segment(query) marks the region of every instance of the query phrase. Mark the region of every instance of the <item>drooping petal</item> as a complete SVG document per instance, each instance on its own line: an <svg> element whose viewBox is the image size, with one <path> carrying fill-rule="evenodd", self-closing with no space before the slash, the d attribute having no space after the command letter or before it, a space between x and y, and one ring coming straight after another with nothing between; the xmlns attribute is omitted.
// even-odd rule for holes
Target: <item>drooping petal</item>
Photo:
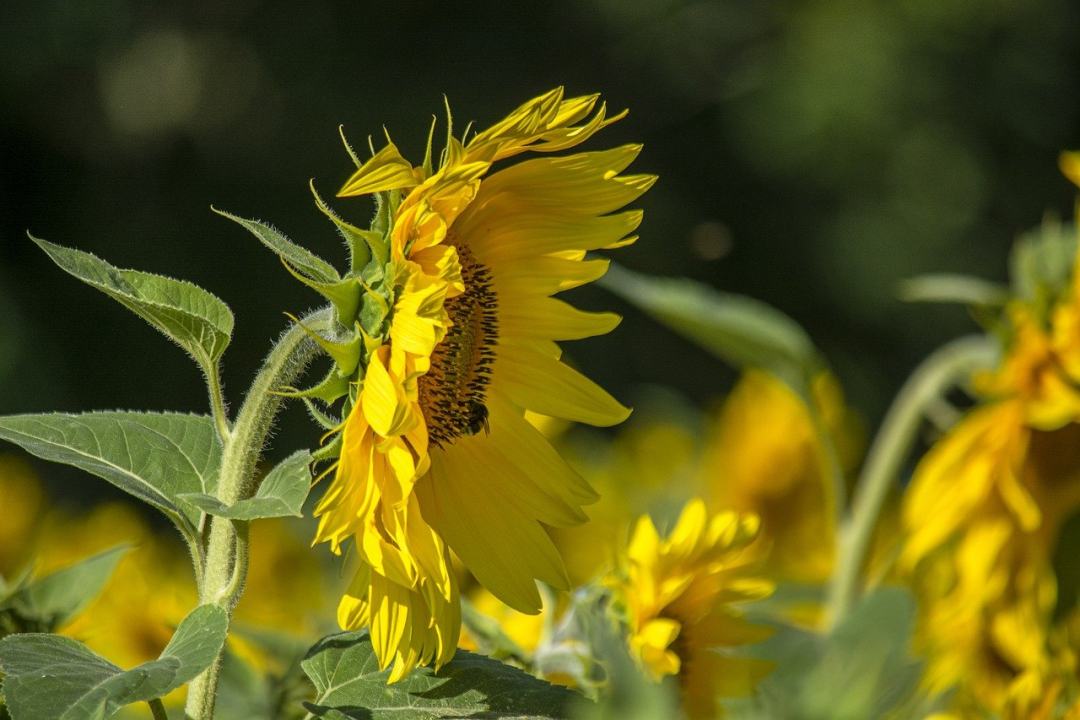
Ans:
<svg viewBox="0 0 1080 720"><path fill-rule="evenodd" d="M507 345L499 347L499 358L496 370L498 386L518 405L542 414L600 426L617 425L629 416L630 411L597 385L557 359L553 358L529 345Z"/></svg>
<svg viewBox="0 0 1080 720"><path fill-rule="evenodd" d="M338 193L339 198L371 194L384 191L411 187L419 183L412 165L402 157L394 143L389 142L385 146L353 173Z"/></svg>

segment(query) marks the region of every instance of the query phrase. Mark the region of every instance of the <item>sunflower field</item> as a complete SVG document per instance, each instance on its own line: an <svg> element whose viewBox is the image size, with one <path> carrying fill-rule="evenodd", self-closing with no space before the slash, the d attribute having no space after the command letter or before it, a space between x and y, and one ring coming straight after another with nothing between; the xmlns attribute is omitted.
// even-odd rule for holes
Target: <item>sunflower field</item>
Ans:
<svg viewBox="0 0 1080 720"><path fill-rule="evenodd" d="M1080 720L1080 158L1076 108L1056 114L1048 99L1080 81L1064 69L1080 44L1076 12L1055 1L947 8L915 1L878 9L856 3L596 2L539 13L505 8L511 48L492 51L497 24L455 24L425 3L389 10L357 56L376 58L368 125L350 121L313 140L295 119L349 107L330 94L354 10L237 9L257 33L325 31L324 77L293 82L258 42L196 29L196 17L231 28L227 10L142 12L123 0L109 22L63 5L12 11L13 47L2 96L16 109L9 126L40 125L49 142L7 143L0 276L0 486L0 720L435 720L441 718L563 720ZM566 19L569 40L595 37L611 70L579 68L540 34ZM442 97L427 92L466 47L476 81ZM552 63L513 87L518 58L500 70L500 58L527 52ZM113 49L94 62L59 60L94 44ZM195 197L212 211L197 223L176 206ZM148 236L98 243L96 236L128 227ZM80 95L80 69L93 67L94 102ZM593 75L616 86L611 96L578 85ZM77 143L67 121L94 103ZM323 167L304 167L296 165L307 143ZM418 26L416 54L396 39Z"/></svg>

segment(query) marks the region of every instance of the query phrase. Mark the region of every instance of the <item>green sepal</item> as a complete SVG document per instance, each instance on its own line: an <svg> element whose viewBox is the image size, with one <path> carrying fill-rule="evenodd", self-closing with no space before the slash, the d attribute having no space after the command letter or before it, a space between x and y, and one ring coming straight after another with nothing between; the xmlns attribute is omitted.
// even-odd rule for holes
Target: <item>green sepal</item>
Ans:
<svg viewBox="0 0 1080 720"><path fill-rule="evenodd" d="M314 400L304 397L302 400L312 419L325 430L332 431L340 428L342 422L340 418L336 418L323 411Z"/></svg>
<svg viewBox="0 0 1080 720"><path fill-rule="evenodd" d="M385 322L390 312L390 304L381 294L373 290L369 290L362 296L358 324L369 337L376 338L383 336Z"/></svg>
<svg viewBox="0 0 1080 720"><path fill-rule="evenodd" d="M284 313L295 323L333 359L341 374L345 376L350 376L358 369L362 355L363 338L358 335L348 342L343 343L327 340L303 324L295 315Z"/></svg>
<svg viewBox="0 0 1080 720"><path fill-rule="evenodd" d="M386 266L375 261L371 261L360 271L360 278L364 283L370 287L375 287L381 284L386 277Z"/></svg>
<svg viewBox="0 0 1080 720"><path fill-rule="evenodd" d="M372 247L376 244L384 244L384 240L381 235L369 230L363 230L342 219L324 200L318 192L312 179L309 184L317 206L334 224L345 241L348 247L350 255L350 274L357 274L369 263L373 255Z"/></svg>
<svg viewBox="0 0 1080 720"><path fill-rule="evenodd" d="M1071 223L1064 224L1054 220L1045 220L1041 227L1024 234L1014 244L1010 257L1010 278L1013 291L1020 299L1035 307L1038 317L1045 318L1054 304L1070 285L1077 252L1076 226Z"/></svg>
<svg viewBox="0 0 1080 720"><path fill-rule="evenodd" d="M340 374L337 367L333 366L324 379L312 387L302 390L291 388L284 388L275 392L283 397L304 399L311 398L317 399L330 404L349 393L349 378Z"/></svg>
<svg viewBox="0 0 1080 720"><path fill-rule="evenodd" d="M433 165L432 161L433 153L433 140L437 122L437 116L433 114L432 121L430 125L422 167L426 176L431 176L433 173Z"/></svg>
<svg viewBox="0 0 1080 720"><path fill-rule="evenodd" d="M343 124L338 126L339 134L347 153L358 169L363 165L363 162L347 139L345 133Z"/></svg>
<svg viewBox="0 0 1080 720"><path fill-rule="evenodd" d="M355 278L348 278L326 283L313 280L307 277L293 266L286 258L282 257L281 261L287 271L302 283L318 293L332 304L337 315L338 322L345 327L349 327L355 322L360 304L361 287Z"/></svg>
<svg viewBox="0 0 1080 720"><path fill-rule="evenodd" d="M381 265L385 265L389 260L389 240L393 218L389 196L390 192L380 192L374 194L376 205L376 211L369 230L381 240L371 246L374 261Z"/></svg>
<svg viewBox="0 0 1080 720"><path fill-rule="evenodd" d="M343 442L342 433L336 433L330 442L311 452L312 461L317 463L336 460L340 455Z"/></svg>
<svg viewBox="0 0 1080 720"><path fill-rule="evenodd" d="M227 212L211 207L214 212L243 226L259 239L263 244L280 257L285 260L310 280L322 283L332 283L340 280L340 275L332 265L308 250L295 243L275 228L258 220L242 218Z"/></svg>

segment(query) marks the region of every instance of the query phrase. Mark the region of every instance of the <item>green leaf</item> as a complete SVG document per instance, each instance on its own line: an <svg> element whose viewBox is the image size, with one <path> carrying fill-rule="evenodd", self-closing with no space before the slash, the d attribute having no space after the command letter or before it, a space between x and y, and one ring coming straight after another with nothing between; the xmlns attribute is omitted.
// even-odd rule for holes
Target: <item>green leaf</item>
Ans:
<svg viewBox="0 0 1080 720"><path fill-rule="evenodd" d="M777 633L747 653L776 662L776 670L759 684L756 698L726 701L729 718L763 720L780 717L796 720L860 720L864 718L925 718L927 709L916 695L922 668L909 649L915 606L910 594L902 588L881 588L865 598L842 623L826 636L787 627L780 627Z"/></svg>
<svg viewBox="0 0 1080 720"><path fill-rule="evenodd" d="M228 306L214 295L192 283L133 270L119 269L89 253L53 244L31 236L32 240L47 253L61 269L110 296L141 317L178 344L192 356L208 376L216 375L218 362L231 340L234 318Z"/></svg>
<svg viewBox="0 0 1080 720"><path fill-rule="evenodd" d="M156 696L162 696L193 679L209 666L215 660L225 640L228 628L228 616L223 609L214 605L202 605L193 610L179 625L159 659L176 658L180 663L172 684Z"/></svg>
<svg viewBox="0 0 1080 720"><path fill-rule="evenodd" d="M214 212L243 226L258 238L262 243L286 262L310 280L321 283L334 283L340 280L340 275L334 267L305 248L295 243L278 230L267 224L257 220L243 218L215 208L211 208Z"/></svg>
<svg viewBox="0 0 1080 720"><path fill-rule="evenodd" d="M227 506L215 497L199 493L179 495L181 499L209 514L235 520L250 521L255 519L303 515L301 511L310 489L311 481L310 464L312 460L309 451L301 450L291 455L280 463L267 474L253 497L239 501L233 505Z"/></svg>
<svg viewBox="0 0 1080 720"><path fill-rule="evenodd" d="M200 492L214 494L222 452L210 417L171 413L95 412L84 414L49 414L0 417L0 439L15 443L39 458L75 466L101 478L162 511L187 535L193 536L202 516L197 510L177 500L179 494Z"/></svg>
<svg viewBox="0 0 1080 720"><path fill-rule="evenodd" d="M4 695L13 720L36 720L42 718L58 718L62 720L103 720L112 716L125 705L161 697L193 679L214 661L224 642L228 620L224 610L215 606L205 605L195 609L181 622L172 639L159 658L127 671L122 670L74 640L54 635L42 634L12 635L0 640L0 667L4 672Z"/></svg>
<svg viewBox="0 0 1080 720"><path fill-rule="evenodd" d="M379 720L432 720L437 718L464 717L540 719L566 717L567 709L579 696L569 690L549 684L512 667L482 656L459 650L454 659L437 673L427 668L418 669L399 682L387 686L389 670L380 671L367 634L363 632L350 632L324 638L310 650L301 665L315 685L317 693L314 702L304 704L312 714L320 718Z"/></svg>
<svg viewBox="0 0 1080 720"><path fill-rule="evenodd" d="M0 609L9 607L22 617L34 620L43 627L55 629L77 614L100 593L118 563L130 548L125 545L110 549L77 563L47 575L22 587L0 604Z"/></svg>
<svg viewBox="0 0 1080 720"><path fill-rule="evenodd" d="M907 302L953 303L975 306L999 307L1004 305L1010 297L1010 292L1007 287L975 277L956 274L925 274L905 280L900 284L899 293L900 299Z"/></svg>
<svg viewBox="0 0 1080 720"><path fill-rule="evenodd" d="M820 358L809 336L794 320L773 307L748 297L717 291L703 284L683 278L660 278L643 275L612 265L600 284L677 332L736 367L756 367L769 370L798 388L802 387L810 374L820 366Z"/></svg>

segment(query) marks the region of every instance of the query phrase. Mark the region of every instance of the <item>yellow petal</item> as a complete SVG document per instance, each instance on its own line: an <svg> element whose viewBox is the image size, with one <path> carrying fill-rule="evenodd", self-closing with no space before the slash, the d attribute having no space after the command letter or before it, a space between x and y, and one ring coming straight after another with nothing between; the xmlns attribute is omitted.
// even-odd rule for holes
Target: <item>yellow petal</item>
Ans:
<svg viewBox="0 0 1080 720"><path fill-rule="evenodd" d="M474 473L470 467L455 457L452 446L446 451L434 451L430 472L418 481L415 489L424 519L437 531L481 584L512 608L527 614L539 613L541 602L535 583L536 578L563 589L569 585L561 559L549 536L539 523L523 514L496 478Z"/></svg>
<svg viewBox="0 0 1080 720"><path fill-rule="evenodd" d="M389 347L385 346L372 355L366 372L360 398L365 418L375 432L384 437L399 435L408 429L413 419L410 404L400 381L392 377L384 364L384 360L389 351Z"/></svg>
<svg viewBox="0 0 1080 720"><path fill-rule="evenodd" d="M411 164L403 158L394 144L390 142L369 160L357 169L338 192L338 197L346 197L370 194L388 190L412 187L419 182Z"/></svg>

